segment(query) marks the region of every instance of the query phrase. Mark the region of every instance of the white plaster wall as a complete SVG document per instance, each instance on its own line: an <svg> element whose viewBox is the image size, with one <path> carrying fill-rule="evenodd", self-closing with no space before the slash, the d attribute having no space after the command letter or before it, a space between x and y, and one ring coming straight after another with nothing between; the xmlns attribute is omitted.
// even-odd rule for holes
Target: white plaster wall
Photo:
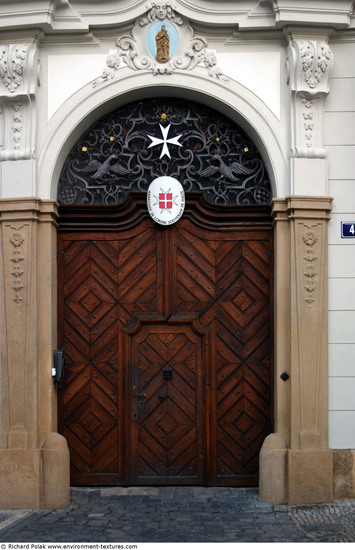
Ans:
<svg viewBox="0 0 355 550"><path fill-rule="evenodd" d="M335 61L332 76L329 96L326 103L325 124L325 143L328 155L329 175L329 195L334 198L333 209L329 226L329 447L334 448L355 448L355 239L341 239L341 221L355 221L355 71L354 54L355 42L339 40L331 44Z"/></svg>
<svg viewBox="0 0 355 550"><path fill-rule="evenodd" d="M61 53L57 54L48 55L47 65L48 69L48 91L47 114L47 121L51 118L61 105L83 86L99 77L106 66L106 62L107 54L94 53L86 54Z"/></svg>
<svg viewBox="0 0 355 550"><path fill-rule="evenodd" d="M279 51L252 51L226 52L218 54L218 64L224 74L243 85L260 98L279 120L280 118L281 105L280 92L280 73L281 63Z"/></svg>
<svg viewBox="0 0 355 550"><path fill-rule="evenodd" d="M265 105L279 120L281 111L280 88L280 76L281 66L280 51L264 51L260 50L255 51L223 52L216 52L219 66L223 74L241 84L261 99ZM101 76L102 72L106 67L107 54L75 54L67 52L59 54L49 54L47 62L48 82L47 121L49 121L58 109L76 92L85 85Z"/></svg>

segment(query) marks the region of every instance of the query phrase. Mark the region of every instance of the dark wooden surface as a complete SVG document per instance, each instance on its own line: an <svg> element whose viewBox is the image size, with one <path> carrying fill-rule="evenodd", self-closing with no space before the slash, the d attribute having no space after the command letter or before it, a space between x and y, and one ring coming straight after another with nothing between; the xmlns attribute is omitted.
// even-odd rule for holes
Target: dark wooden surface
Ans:
<svg viewBox="0 0 355 550"><path fill-rule="evenodd" d="M161 227L147 217L141 196L131 198L126 209L96 207L90 208L61 207L61 224L58 236L59 306L59 344L66 347L67 367L64 387L59 400L59 425L70 446L72 484L138 484L253 485L257 483L259 453L263 440L272 428L272 229L268 211L265 207L245 210L235 207L221 209L204 204L196 194L187 201L186 213L175 226Z"/></svg>

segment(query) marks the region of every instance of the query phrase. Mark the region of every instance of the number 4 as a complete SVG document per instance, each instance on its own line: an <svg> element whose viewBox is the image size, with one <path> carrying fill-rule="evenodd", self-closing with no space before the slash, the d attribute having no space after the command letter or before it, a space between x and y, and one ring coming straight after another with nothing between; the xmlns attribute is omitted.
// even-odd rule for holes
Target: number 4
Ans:
<svg viewBox="0 0 355 550"><path fill-rule="evenodd" d="M353 236L355 233L354 224L352 224L349 230L349 231Z"/></svg>

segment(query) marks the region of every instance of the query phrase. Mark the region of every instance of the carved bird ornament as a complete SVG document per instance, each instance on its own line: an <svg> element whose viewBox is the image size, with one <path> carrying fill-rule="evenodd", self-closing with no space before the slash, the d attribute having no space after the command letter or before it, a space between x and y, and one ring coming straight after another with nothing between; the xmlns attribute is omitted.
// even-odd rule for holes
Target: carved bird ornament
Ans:
<svg viewBox="0 0 355 550"><path fill-rule="evenodd" d="M118 162L111 164L114 159L118 159L118 156L116 154L112 154L102 163L94 158L88 165L83 168L83 171L89 174L91 178L96 180L102 177L111 172L112 172L118 175L125 175L131 172L124 167Z"/></svg>
<svg viewBox="0 0 355 550"><path fill-rule="evenodd" d="M212 164L200 172L200 176L210 176L214 175L218 173L222 176L227 180L238 183L240 182L240 177L237 177L237 175L249 175L253 173L256 169L250 169L245 167L237 161L235 161L228 165L225 163L220 155L214 155L213 160L217 160L218 164L217 166Z"/></svg>

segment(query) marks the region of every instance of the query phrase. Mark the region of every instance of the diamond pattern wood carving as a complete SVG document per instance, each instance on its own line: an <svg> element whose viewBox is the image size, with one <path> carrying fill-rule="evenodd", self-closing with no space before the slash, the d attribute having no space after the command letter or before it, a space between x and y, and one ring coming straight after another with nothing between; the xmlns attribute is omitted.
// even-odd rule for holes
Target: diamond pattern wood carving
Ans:
<svg viewBox="0 0 355 550"><path fill-rule="evenodd" d="M206 214L181 218L176 225L165 228L144 217L129 228L102 232L76 231L59 234L59 344L66 347L67 365L64 391L60 395L59 413L61 430L68 441L71 454L72 482L79 484L181 484L256 485L259 453L264 437L271 431L272 364L271 347L272 301L272 233L267 223L257 226L229 223L228 230L220 229L223 211L217 219Z"/></svg>
<svg viewBox="0 0 355 550"><path fill-rule="evenodd" d="M200 338L189 328L177 327L146 326L134 339L132 349L132 364L137 358L139 367L133 374L133 383L141 394L146 394L144 408L135 412L131 443L134 468L133 481L140 483L152 481L158 477L161 483L203 483L203 436L202 404L203 394L202 388L201 347Z"/></svg>
<svg viewBox="0 0 355 550"><path fill-rule="evenodd" d="M117 469L117 388L118 379L117 366L117 306L114 298L117 291L117 243L110 242L76 241L63 241L64 301L63 317L64 327L64 343L66 350L68 367L67 382L63 398L63 410L64 434L67 438L71 451L72 472L87 474L94 472L116 473Z"/></svg>
<svg viewBox="0 0 355 550"><path fill-rule="evenodd" d="M259 452L263 441L270 430L271 406L271 338L270 315L271 239L259 239L257 233L248 236L248 240L240 239L238 233L221 233L212 235L197 229L187 220L183 220L179 226L176 239L177 263L177 313L198 311L202 324L212 328L215 341L215 369L212 368L212 385L215 389L211 407L216 436L213 482L247 476L257 476Z"/></svg>

